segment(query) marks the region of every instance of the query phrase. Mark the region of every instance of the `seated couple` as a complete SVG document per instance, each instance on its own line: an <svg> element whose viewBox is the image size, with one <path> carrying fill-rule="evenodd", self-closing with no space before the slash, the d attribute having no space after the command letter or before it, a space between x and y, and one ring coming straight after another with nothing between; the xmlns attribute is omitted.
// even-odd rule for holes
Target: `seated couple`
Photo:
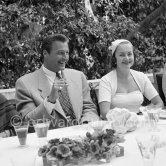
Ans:
<svg viewBox="0 0 166 166"><path fill-rule="evenodd" d="M90 95L90 90L85 75L81 72L76 70L65 68L65 66L69 58L69 54L68 39L64 35L58 34L53 36L49 36L43 40L42 49L42 53L44 60L43 64L40 69L32 73L25 75L17 80L16 85L16 99L18 100L17 107L18 112L21 113L22 117L28 119L36 119L49 118L54 124L49 128L56 128L68 126L79 123L80 124L98 120L100 119L97 112L96 107L92 101ZM143 94L156 105L162 105L162 102L157 93L146 76L142 73L130 69L134 62L133 49L131 44L128 40L127 43L119 43L114 46L112 52L115 53L116 61L117 65L116 69L112 71L101 79L99 94L99 102L101 115L104 117L108 110L116 106L120 107L124 105L129 106L131 101L134 106L139 106L143 103ZM128 95L129 101L122 101L127 98L122 94ZM120 40L116 40L114 44ZM133 112L132 107L129 107Z"/></svg>

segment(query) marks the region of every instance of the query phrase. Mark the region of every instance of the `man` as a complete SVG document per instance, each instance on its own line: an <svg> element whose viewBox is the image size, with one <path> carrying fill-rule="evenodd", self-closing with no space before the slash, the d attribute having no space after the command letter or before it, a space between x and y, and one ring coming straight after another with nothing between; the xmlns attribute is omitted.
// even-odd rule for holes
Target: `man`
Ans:
<svg viewBox="0 0 166 166"><path fill-rule="evenodd" d="M40 69L32 73L26 75L18 79L16 83L16 99L18 100L17 109L21 114L23 118L35 119L39 119L46 118L51 119L52 124L52 128L57 128L75 124L80 123L86 123L90 121L96 120L100 119L97 114L96 108L92 101L90 97L89 87L85 75L81 72L76 70L70 69L65 68L66 63L68 62L69 56L68 38L60 33L56 35L45 38L42 44L42 54L44 58L44 63Z"/></svg>

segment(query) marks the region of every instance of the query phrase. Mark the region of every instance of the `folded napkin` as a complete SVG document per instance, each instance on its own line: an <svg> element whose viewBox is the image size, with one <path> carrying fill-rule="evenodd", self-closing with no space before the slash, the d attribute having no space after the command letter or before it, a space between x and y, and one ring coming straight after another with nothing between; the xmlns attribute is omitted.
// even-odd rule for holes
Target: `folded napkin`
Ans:
<svg viewBox="0 0 166 166"><path fill-rule="evenodd" d="M124 108L116 108L109 110L106 116L107 120L112 122L112 129L114 129L117 133L121 133L123 134L127 132L128 131L132 131L136 129L139 121L137 114L133 112L131 112L128 110Z"/></svg>

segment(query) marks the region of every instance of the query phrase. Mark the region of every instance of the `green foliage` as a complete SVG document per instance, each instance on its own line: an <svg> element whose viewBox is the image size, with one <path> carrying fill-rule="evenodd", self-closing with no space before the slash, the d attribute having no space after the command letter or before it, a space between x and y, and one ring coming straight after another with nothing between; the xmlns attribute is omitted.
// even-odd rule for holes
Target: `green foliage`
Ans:
<svg viewBox="0 0 166 166"><path fill-rule="evenodd" d="M15 86L15 82L20 76L33 71L40 67L42 63L42 59L40 51L41 42L46 35L57 33L64 33L70 40L70 59L66 67L77 69L82 71L87 75L88 79L92 79L99 78L104 75L109 67L109 50L108 48L113 40L119 38L126 38L127 34L137 26L139 22L161 4L162 0L153 1L153 0L146 2L146 0L95 0L95 4L93 7L94 13L98 21L94 21L94 19L90 17L85 8L84 0L77 1L73 0L68 1L64 0L15 0L11 1L7 0L3 0L0 4L0 67L1 71L0 78L0 86L3 88L10 88ZM153 65L161 66L163 60L165 60L165 45L166 41L165 36L165 23L166 25L165 17L161 17L157 23L153 25L147 31L146 36L139 34L137 36L133 41L135 48L136 62L134 68L143 71L149 71L155 66Z"/></svg>
<svg viewBox="0 0 166 166"><path fill-rule="evenodd" d="M149 28L145 29L144 36L140 34L138 34L136 38L132 41L136 49L135 48L136 62L134 68L141 71L147 72L151 72L155 68L159 69L163 67L163 64L166 60L166 44L165 46L166 40L166 33L165 29L166 25L166 19L165 15L161 15L159 19L152 21ZM163 0L155 0L157 1L151 0L148 1L144 0L125 0L125 6L124 4L120 4L121 11L123 11L123 14L127 16L128 17L132 17L133 22L139 23L143 20L150 14L158 8L163 2Z"/></svg>

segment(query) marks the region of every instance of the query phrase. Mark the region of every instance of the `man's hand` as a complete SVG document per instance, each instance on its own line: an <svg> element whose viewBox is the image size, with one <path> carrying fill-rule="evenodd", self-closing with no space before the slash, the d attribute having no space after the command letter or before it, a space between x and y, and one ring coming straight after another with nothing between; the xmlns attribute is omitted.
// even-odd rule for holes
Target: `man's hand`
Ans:
<svg viewBox="0 0 166 166"><path fill-rule="evenodd" d="M57 98L59 97L58 92L59 91L63 89L65 87L63 86L68 86L68 84L67 84L65 79L63 79L63 78L58 80L58 79L55 78L54 81L54 83L53 83L51 91L49 96L48 97L48 101L52 103L56 103Z"/></svg>

